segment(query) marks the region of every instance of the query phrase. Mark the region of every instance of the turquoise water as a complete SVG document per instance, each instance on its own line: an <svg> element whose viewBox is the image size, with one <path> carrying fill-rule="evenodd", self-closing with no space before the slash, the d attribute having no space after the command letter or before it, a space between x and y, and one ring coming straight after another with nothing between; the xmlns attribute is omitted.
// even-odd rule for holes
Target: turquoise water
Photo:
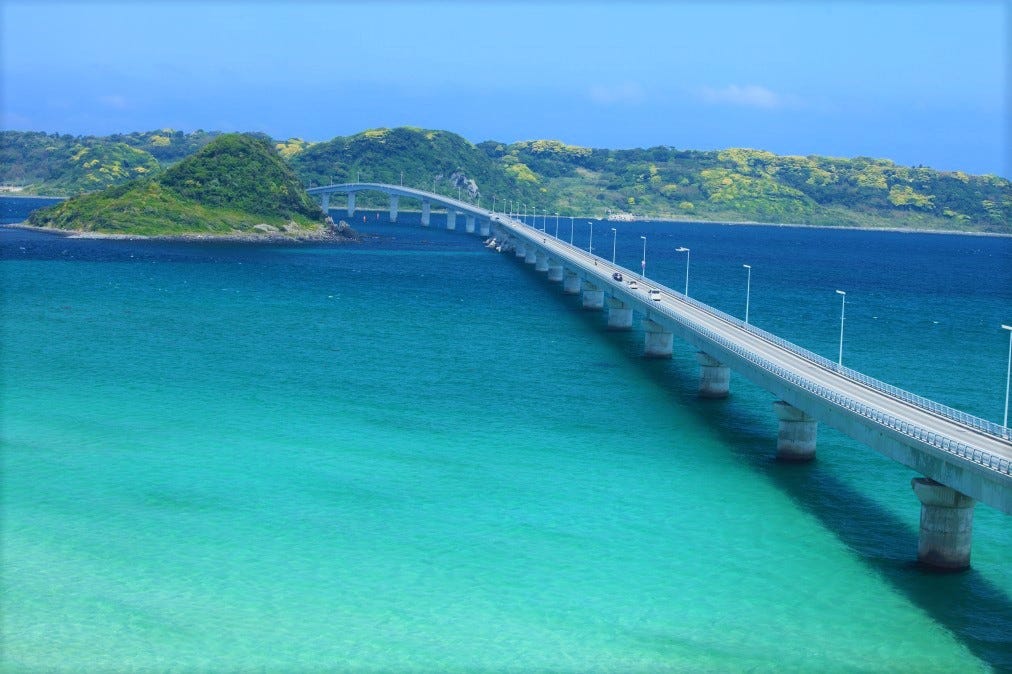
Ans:
<svg viewBox="0 0 1012 674"><path fill-rule="evenodd" d="M768 395L734 375L728 401L697 400L695 356L680 343L671 362L641 359L641 333L614 333L526 264L485 250L475 236L373 221L361 228L377 235L358 245L267 246L74 240L0 229L2 285L2 671L259 671L970 672L1012 669L1012 537L1006 515L977 506L972 570L937 576L914 565L919 504L908 485L913 473L827 428L820 429L818 461L805 466L772 461L776 428ZM691 294L739 316L744 310L744 262L753 265L750 319L831 358L838 347L839 287L849 291L844 361L871 374L1000 422L1008 337L997 326L1012 317L1012 243L1010 239L622 222L616 255L630 267L639 261L640 234L648 235L648 274L681 289L685 263L674 247L692 247ZM611 253L610 224L596 223L596 252Z"/></svg>

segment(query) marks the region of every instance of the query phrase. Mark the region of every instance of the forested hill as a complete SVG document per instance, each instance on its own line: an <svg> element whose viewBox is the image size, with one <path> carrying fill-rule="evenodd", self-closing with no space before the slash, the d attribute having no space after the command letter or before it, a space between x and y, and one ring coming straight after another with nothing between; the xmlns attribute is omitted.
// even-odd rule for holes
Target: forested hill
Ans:
<svg viewBox="0 0 1012 674"><path fill-rule="evenodd" d="M901 166L885 159L781 156L760 150L693 151L665 147L625 150L593 149L547 140L507 143L488 141L475 145L451 132L405 127L373 130L316 144L297 139L272 142L306 186L360 179L406 185L474 198L490 207L492 200L513 199L541 212L596 216L771 222L840 226L942 229L1012 233L1012 188L1006 178ZM96 138L3 131L0 149L0 182L25 186L27 193L70 194L116 184L136 176L157 173L205 144L217 134L202 131L189 134L167 130ZM371 204L364 194L359 204Z"/></svg>
<svg viewBox="0 0 1012 674"><path fill-rule="evenodd" d="M311 199L289 166L279 156L273 143L262 138L239 134L222 134L192 155L151 177L141 177L100 191L77 196L50 207L33 212L28 220L31 225L77 231L156 236L175 235L245 235L314 236L324 232L324 215L318 204Z"/></svg>

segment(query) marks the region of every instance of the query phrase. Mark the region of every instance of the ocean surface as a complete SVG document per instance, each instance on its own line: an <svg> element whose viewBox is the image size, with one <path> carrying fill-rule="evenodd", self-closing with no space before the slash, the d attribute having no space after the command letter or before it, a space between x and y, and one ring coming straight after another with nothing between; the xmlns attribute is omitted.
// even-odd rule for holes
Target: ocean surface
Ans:
<svg viewBox="0 0 1012 674"><path fill-rule="evenodd" d="M986 505L976 507L971 571L934 574L915 565L919 504L909 485L914 473L823 425L815 462L790 466L774 461L776 428L770 395L733 374L728 400L699 400L694 352L679 341L670 362L643 359L641 332L606 332L603 319L511 255L491 253L475 235L417 226L418 213L402 213L399 225L360 211L350 222L368 236L361 244L270 245L82 240L0 228L0 439L2 446L0 484L0 672L1012 672L1012 520ZM1012 320L1012 239L754 226L593 222L595 252L610 258L614 226L618 262L636 268L647 236L647 276L681 290L687 261L677 246L691 248L690 295L736 315L744 315L747 264L752 265L750 321L833 359L838 354L840 289L848 293L843 362L871 375L1000 423L1004 402L1008 336L999 326ZM572 233L579 246L591 242L588 221L577 220Z"/></svg>

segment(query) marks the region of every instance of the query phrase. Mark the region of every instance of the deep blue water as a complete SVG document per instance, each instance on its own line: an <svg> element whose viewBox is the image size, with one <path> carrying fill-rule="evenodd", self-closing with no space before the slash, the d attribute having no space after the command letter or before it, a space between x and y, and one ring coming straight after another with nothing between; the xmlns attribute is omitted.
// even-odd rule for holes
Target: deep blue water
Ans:
<svg viewBox="0 0 1012 674"><path fill-rule="evenodd" d="M61 202L60 198L46 197L7 197L0 197L0 225L18 223L26 219L33 210Z"/></svg>
<svg viewBox="0 0 1012 674"><path fill-rule="evenodd" d="M526 264L484 249L474 235L413 226L417 213L401 213L401 225L360 213L349 221L370 236L362 244L289 246L82 240L0 229L2 425L2 661L6 671L818 671L963 672L1012 668L1012 546L1008 518L984 505L976 509L972 570L954 575L933 575L914 565L919 505L909 486L912 472L827 428L820 429L818 459L805 466L772 461L776 427L768 395L735 375L729 400L698 400L693 352L679 343L672 361L643 360L640 332L616 333ZM594 222L595 252L610 257L614 225L618 262L636 267L647 235L647 275L679 290L684 282L684 245L691 249L690 294L738 316L744 313L746 263L752 265L751 322L832 358L837 354L840 288L848 291L844 360L853 368L990 419L1001 421L1012 290L1012 239L702 224ZM575 242L589 242L588 221L576 221Z"/></svg>

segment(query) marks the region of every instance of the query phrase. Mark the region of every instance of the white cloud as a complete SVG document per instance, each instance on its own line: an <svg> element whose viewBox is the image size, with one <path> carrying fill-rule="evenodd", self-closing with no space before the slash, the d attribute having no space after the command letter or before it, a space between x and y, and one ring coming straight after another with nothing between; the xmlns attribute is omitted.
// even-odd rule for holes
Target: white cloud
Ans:
<svg viewBox="0 0 1012 674"><path fill-rule="evenodd" d="M128 101L124 96L116 94L114 95L105 95L98 98L99 103L108 108L119 110L125 110L128 106Z"/></svg>
<svg viewBox="0 0 1012 674"><path fill-rule="evenodd" d="M596 103L605 105L618 104L640 104L645 98L643 88L636 82L626 82L615 85L592 85L588 93L591 100Z"/></svg>
<svg viewBox="0 0 1012 674"><path fill-rule="evenodd" d="M704 87L699 91L701 99L705 102L713 104L725 104L766 109L773 109L796 105L800 101L794 96L778 94L763 86L752 84L741 86L732 84L721 88Z"/></svg>

